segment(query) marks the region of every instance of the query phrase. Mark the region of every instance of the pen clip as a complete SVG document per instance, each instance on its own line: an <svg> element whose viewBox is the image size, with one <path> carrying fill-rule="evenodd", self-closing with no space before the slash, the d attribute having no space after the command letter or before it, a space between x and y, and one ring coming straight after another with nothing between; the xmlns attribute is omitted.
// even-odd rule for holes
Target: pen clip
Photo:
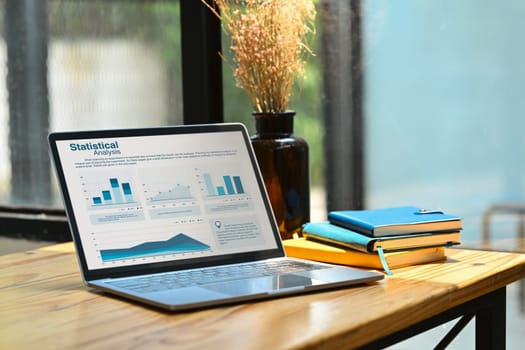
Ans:
<svg viewBox="0 0 525 350"><path fill-rule="evenodd" d="M444 214L444 212L440 210L435 210L419 209L420 210L414 213L420 215L429 214Z"/></svg>

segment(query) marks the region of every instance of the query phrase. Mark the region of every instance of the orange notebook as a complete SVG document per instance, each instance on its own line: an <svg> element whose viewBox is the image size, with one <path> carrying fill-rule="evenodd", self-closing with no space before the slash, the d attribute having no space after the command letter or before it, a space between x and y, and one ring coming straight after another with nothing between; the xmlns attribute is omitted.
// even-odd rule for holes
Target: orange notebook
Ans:
<svg viewBox="0 0 525 350"><path fill-rule="evenodd" d="M283 243L287 256L330 263L360 267L389 270L387 268L393 268L437 261L442 260L446 258L444 247L436 247L383 253L387 266L383 266L379 254L375 253L367 253L334 245L326 244L302 238L285 240L284 239Z"/></svg>

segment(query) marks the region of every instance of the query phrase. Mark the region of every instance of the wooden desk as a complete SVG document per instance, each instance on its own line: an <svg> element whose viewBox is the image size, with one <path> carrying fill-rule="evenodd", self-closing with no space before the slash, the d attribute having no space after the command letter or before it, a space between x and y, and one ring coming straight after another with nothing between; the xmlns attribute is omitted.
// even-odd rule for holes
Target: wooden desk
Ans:
<svg viewBox="0 0 525 350"><path fill-rule="evenodd" d="M505 340L505 285L525 277L525 254L520 254L448 249L448 261L393 270L395 275L370 285L339 290L177 314L169 314L111 297L104 297L88 291L82 284L72 244L67 243L0 257L0 349L18 349L34 347L49 349L84 347L98 349L119 349L128 348L149 349L161 347L191 349L248 349L316 348L333 349L352 348L369 344L369 347L380 347L464 314L476 313L477 342L486 346L491 344L500 349Z"/></svg>

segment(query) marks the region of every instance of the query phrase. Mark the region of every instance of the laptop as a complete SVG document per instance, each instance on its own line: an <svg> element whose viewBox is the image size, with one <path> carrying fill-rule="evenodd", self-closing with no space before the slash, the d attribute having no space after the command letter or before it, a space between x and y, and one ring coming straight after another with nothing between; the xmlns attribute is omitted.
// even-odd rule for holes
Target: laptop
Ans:
<svg viewBox="0 0 525 350"><path fill-rule="evenodd" d="M89 287L168 310L177 311L297 294L373 282L384 278L381 273L319 263L286 257L270 204L246 128L240 123L215 124L132 129L58 132L49 134L49 142L84 282Z"/></svg>

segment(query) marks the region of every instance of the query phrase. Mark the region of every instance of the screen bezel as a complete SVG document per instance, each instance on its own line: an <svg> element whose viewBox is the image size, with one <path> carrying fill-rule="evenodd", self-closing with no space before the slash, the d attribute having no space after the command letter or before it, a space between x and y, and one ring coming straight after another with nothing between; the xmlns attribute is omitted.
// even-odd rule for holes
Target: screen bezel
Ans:
<svg viewBox="0 0 525 350"><path fill-rule="evenodd" d="M78 254L78 259L85 282L99 279L138 275L146 273L155 273L185 269L236 263L285 256L280 235L257 161L245 126L240 123L224 123L218 124L184 125L148 128L114 129L79 131L53 132L49 134L48 138L51 154L59 183L72 237ZM141 264L119 267L96 269L89 269L83 247L69 191L66 184L66 180L57 145L58 141L85 139L166 135L172 135L198 133L231 132L240 132L247 148L253 172L260 190L276 244L275 249L188 259Z"/></svg>

